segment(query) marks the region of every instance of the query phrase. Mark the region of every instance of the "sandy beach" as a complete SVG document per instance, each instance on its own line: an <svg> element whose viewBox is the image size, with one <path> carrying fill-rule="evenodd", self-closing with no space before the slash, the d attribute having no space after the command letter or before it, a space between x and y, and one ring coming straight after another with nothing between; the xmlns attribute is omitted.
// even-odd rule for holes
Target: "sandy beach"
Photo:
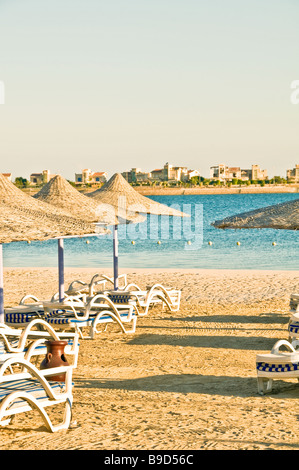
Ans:
<svg viewBox="0 0 299 470"><path fill-rule="evenodd" d="M74 373L73 425L69 430L53 434L47 432L37 412L17 416L9 427L1 429L0 450L72 450L256 450L299 450L297 401L299 396L299 386L296 380L274 381L273 393L260 397L257 392L255 364L256 353L270 351L277 339L287 339L288 307L290 293L299 292L299 271L185 270L133 270L126 270L129 280L143 286L157 282L182 289L181 311L171 314L156 308L148 316L138 319L136 331L133 335L124 335L114 328L103 333L94 340L81 340L78 366ZM6 268L4 274L5 306L16 305L24 294L31 293L42 299L48 299L57 289L57 269L25 269ZM65 270L65 285L76 279L89 281L97 269L69 269ZM101 270L108 275L111 270Z"/></svg>

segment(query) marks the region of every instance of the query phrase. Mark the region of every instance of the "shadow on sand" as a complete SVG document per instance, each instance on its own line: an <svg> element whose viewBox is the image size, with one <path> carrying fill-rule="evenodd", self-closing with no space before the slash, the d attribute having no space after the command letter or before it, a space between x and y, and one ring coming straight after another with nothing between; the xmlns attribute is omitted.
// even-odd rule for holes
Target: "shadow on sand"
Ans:
<svg viewBox="0 0 299 470"><path fill-rule="evenodd" d="M264 313L257 315L197 315L185 317L179 317L169 316L169 318L157 319L157 321L161 320L165 321L166 319L170 321L200 322L209 323L215 322L216 323L222 323L261 324L276 324L287 325L289 320L289 316L283 316L282 314L272 313Z"/></svg>
<svg viewBox="0 0 299 470"><path fill-rule="evenodd" d="M199 335L187 335L183 336L159 334L140 334L131 339L127 344L136 345L148 345L159 346L163 345L170 346L193 347L200 348L234 349L246 350L265 351L270 351L277 340L281 339L281 335L278 337L273 337L267 338L263 336L259 337L255 336L215 335L209 335L205 336Z"/></svg>
<svg viewBox="0 0 299 470"><path fill-rule="evenodd" d="M119 380L115 379L98 379L76 378L76 388L91 389L107 389L133 391L157 392L180 393L184 394L191 393L211 395L216 395L240 397L254 397L266 399L257 393L257 382L256 378L250 377L235 377L193 374L167 374L163 375L157 375L132 379ZM293 378L293 382L285 382L277 380L273 381L273 389L270 395L273 398L291 398L298 399L299 395L299 385L297 380Z"/></svg>

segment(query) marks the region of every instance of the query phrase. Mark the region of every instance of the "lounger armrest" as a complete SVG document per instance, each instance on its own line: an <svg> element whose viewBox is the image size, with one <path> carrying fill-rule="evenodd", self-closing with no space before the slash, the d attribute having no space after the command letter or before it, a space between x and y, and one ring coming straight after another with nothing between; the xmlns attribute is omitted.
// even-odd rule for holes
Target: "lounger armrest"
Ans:
<svg viewBox="0 0 299 470"><path fill-rule="evenodd" d="M124 283L124 287L126 287L127 283L127 276L126 274L122 274L118 276L118 280L122 280L123 278ZM106 275L102 275L102 278L114 285L114 277L110 277Z"/></svg>
<svg viewBox="0 0 299 470"><path fill-rule="evenodd" d="M25 380L34 378L39 381L41 385L45 390L50 399L56 399L56 396L46 377L64 373L66 374L65 379L65 384L66 390L70 390L72 386L72 381L71 383L73 366L72 365L66 366L57 367L41 370L37 369L34 365L27 360L23 358L11 357L2 364L0 368L0 383L9 382L13 380ZM15 373L11 373L12 365L19 365L26 369L26 372ZM7 374L8 370L10 373Z"/></svg>
<svg viewBox="0 0 299 470"><path fill-rule="evenodd" d="M35 296L30 294L23 296L19 304L20 305L28 305L24 303L27 301L25 300L31 299L35 302L40 302L40 300Z"/></svg>
<svg viewBox="0 0 299 470"><path fill-rule="evenodd" d="M56 311L55 316L59 316L63 314L68 311L72 313L77 320L83 320L88 318L88 315L86 313L86 307L83 301L77 298L70 298L65 300L65 301L61 303L56 301L57 302L43 302L44 312L45 310L45 316L52 317L51 312Z"/></svg>
<svg viewBox="0 0 299 470"><path fill-rule="evenodd" d="M138 285L134 283L129 283L131 284L127 284L124 289L126 291L130 291L130 289L135 289L133 290L141 291L142 289Z"/></svg>
<svg viewBox="0 0 299 470"><path fill-rule="evenodd" d="M76 280L72 282L69 286L67 290L72 290L74 289L74 285L77 284L78 284L85 287L86 286L87 288L88 284L80 280Z"/></svg>
<svg viewBox="0 0 299 470"><path fill-rule="evenodd" d="M296 351L290 342L289 342L285 340L278 340L274 345L271 351L271 353L275 354L279 354L279 351L281 346L285 346L287 348L292 352L296 352Z"/></svg>

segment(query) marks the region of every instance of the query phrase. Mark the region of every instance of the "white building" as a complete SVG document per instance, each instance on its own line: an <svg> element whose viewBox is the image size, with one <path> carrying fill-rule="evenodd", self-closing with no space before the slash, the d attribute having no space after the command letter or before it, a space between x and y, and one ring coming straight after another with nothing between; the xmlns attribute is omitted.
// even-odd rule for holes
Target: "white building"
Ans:
<svg viewBox="0 0 299 470"><path fill-rule="evenodd" d="M287 179L289 182L298 183L299 183L299 166L298 163L295 167L295 168L287 170Z"/></svg>
<svg viewBox="0 0 299 470"><path fill-rule="evenodd" d="M155 181L159 182L168 181L188 181L194 176L200 176L199 170L190 170L186 167L176 167L168 163L166 163L163 168L154 169L150 172L144 172L139 168L133 168L129 171L123 172L122 174L127 181L131 183L134 182L142 182Z"/></svg>
<svg viewBox="0 0 299 470"><path fill-rule="evenodd" d="M224 182L233 180L234 179L238 179L243 181L252 180L263 180L267 179L267 170L261 170L259 165L252 165L251 169L242 169L239 167L229 167L224 164L220 164L210 168L210 179L222 181Z"/></svg>
<svg viewBox="0 0 299 470"><path fill-rule="evenodd" d="M193 177L200 177L200 171L198 170L189 170L188 173L188 180L189 180Z"/></svg>
<svg viewBox="0 0 299 470"><path fill-rule="evenodd" d="M42 173L32 173L30 176L30 184L33 185L39 185L48 183L55 175L51 175L49 170L43 170Z"/></svg>
<svg viewBox="0 0 299 470"><path fill-rule="evenodd" d="M75 174L75 183L78 184L94 184L105 183L107 180L107 173L105 172L93 172L89 169L85 169L79 174Z"/></svg>

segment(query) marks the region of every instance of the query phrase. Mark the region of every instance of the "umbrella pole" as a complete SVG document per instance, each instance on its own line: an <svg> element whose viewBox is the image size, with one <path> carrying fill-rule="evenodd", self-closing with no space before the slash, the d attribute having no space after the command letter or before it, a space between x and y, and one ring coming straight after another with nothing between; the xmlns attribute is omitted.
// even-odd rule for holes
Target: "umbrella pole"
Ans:
<svg viewBox="0 0 299 470"><path fill-rule="evenodd" d="M3 286L4 288L3 277L3 248L1 243L0 246L0 323L4 323L4 291Z"/></svg>
<svg viewBox="0 0 299 470"><path fill-rule="evenodd" d="M118 290L118 226L116 225L114 225L113 234L113 264L114 284L114 290Z"/></svg>
<svg viewBox="0 0 299 470"><path fill-rule="evenodd" d="M58 267L59 273L58 271L59 279L59 302L62 302L64 298L64 242L62 238L61 238L59 239L58 240Z"/></svg>

